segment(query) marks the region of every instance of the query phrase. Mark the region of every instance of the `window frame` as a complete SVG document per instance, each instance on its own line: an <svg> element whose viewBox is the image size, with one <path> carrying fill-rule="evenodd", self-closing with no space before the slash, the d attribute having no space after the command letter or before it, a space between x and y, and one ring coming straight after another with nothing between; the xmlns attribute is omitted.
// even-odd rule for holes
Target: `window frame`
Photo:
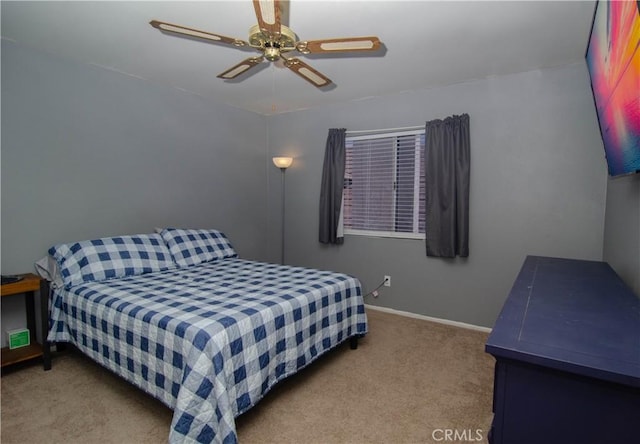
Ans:
<svg viewBox="0 0 640 444"><path fill-rule="evenodd" d="M421 165L424 161L424 149L420 140L425 140L425 128L420 129L401 130L403 129L374 131L364 134L352 135L346 134L346 145L348 146L350 141L363 140L368 140L382 138L396 138L396 142L394 148L393 163L392 167L393 173L393 183L397 185L398 137L414 136L416 148L423 148L422 151L419 149L415 149L414 156L413 219L413 228L420 230L420 177ZM343 230L344 235L361 236L383 238L390 238L420 240L424 240L426 235L425 233L390 231L364 230L360 229L348 228L345 226ZM396 214L397 187L394 184L393 203L392 202L393 217L395 220ZM345 189L346 187L347 172L345 168ZM344 205L344 195L343 197L343 207ZM342 212L344 216L344 206Z"/></svg>

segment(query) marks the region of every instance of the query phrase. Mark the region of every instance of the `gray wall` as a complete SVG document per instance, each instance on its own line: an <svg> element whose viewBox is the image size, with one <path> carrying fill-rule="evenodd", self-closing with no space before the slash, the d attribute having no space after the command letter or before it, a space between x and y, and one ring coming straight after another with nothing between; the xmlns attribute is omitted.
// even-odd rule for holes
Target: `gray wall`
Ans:
<svg viewBox="0 0 640 444"><path fill-rule="evenodd" d="M52 243L119 234L149 232L155 226L217 227L228 233L242 257L278 261L280 256L280 172L268 162L272 155L293 155L295 164L287 171L286 262L350 273L361 279L367 291L382 281L383 274L391 274L393 285L370 303L426 315L491 327L526 254L534 254L602 260L604 237L606 170L586 70L583 64L486 79L441 88L353 102L265 118L124 75L54 58L3 40L2 49L2 274L28 271ZM465 112L471 115L472 165L470 259L446 260L426 258L422 241L349 236L342 247L323 247L317 242L319 185L327 131L331 126L356 130L421 125L427 120ZM19 317L3 303L3 331Z"/></svg>
<svg viewBox="0 0 640 444"><path fill-rule="evenodd" d="M265 117L201 99L197 96L111 71L60 59L2 40L2 175L1 232L2 274L32 272L34 261L45 255L49 246L56 243L122 234L147 233L157 227L170 226L216 228L226 231L241 256L259 259L266 258L266 222L268 165ZM2 330L24 326L21 298L2 298Z"/></svg>
<svg viewBox="0 0 640 444"><path fill-rule="evenodd" d="M366 302L395 309L483 326L492 326L526 255L531 254L595 260L602 260L606 181L606 167L585 64L580 63L565 67L490 78L441 88L377 98L269 117L269 148L273 154L290 154L295 158L293 166L287 171L286 262L350 273L361 279L366 290L371 290L383 280L383 275L392 275L392 287L384 290L379 298ZM425 257L424 241L348 236L342 246L324 247L317 242L319 189L327 130L334 127L358 130L422 125L425 121L467 112L470 116L471 148L470 258L446 260ZM279 207L273 204L269 209L271 240L269 248L271 258L279 258ZM274 187L271 191L271 202L278 202L280 190Z"/></svg>
<svg viewBox="0 0 640 444"><path fill-rule="evenodd" d="M606 214L604 236L604 250L603 257L621 277L635 292L640 298L640 174L626 176L609 179L607 188L606 205Z"/></svg>

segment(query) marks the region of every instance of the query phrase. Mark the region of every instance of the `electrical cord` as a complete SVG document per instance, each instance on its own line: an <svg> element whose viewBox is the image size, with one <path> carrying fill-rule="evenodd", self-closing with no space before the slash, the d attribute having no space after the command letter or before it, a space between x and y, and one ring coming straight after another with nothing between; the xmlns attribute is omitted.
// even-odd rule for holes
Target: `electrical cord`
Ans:
<svg viewBox="0 0 640 444"><path fill-rule="evenodd" d="M379 297L378 296L378 290L383 287L386 281L386 277L375 289L369 292L362 297L372 296L375 298Z"/></svg>

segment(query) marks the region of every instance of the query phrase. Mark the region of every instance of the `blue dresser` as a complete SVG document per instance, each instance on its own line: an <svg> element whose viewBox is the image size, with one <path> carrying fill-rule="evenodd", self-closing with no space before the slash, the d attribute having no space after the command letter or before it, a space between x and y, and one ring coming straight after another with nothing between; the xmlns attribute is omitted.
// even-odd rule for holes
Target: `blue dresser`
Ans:
<svg viewBox="0 0 640 444"><path fill-rule="evenodd" d="M525 261L484 348L496 358L493 403L494 418L489 439L492 444L591 443L640 443L640 300L622 281L607 263L601 262L529 256Z"/></svg>

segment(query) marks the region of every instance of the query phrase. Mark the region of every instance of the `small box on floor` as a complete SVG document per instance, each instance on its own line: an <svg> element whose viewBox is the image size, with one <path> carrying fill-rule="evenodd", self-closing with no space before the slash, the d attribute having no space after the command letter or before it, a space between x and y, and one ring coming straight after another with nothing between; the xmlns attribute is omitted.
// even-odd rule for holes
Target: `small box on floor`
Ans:
<svg viewBox="0 0 640 444"><path fill-rule="evenodd" d="M15 329L6 332L9 338L9 348L14 349L30 345L30 331L25 328L23 329Z"/></svg>

